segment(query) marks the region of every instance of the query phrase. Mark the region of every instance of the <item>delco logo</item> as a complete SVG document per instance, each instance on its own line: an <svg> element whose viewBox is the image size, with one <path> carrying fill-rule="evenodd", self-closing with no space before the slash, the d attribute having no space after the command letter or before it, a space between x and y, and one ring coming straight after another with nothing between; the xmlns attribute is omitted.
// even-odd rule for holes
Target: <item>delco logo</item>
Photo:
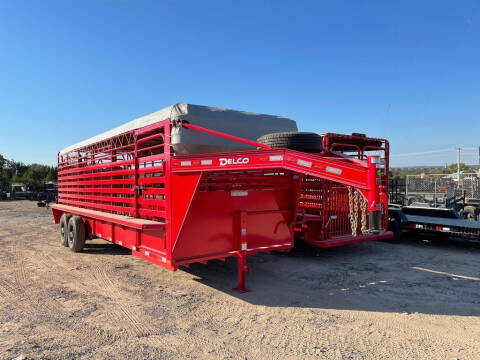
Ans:
<svg viewBox="0 0 480 360"><path fill-rule="evenodd" d="M247 164L249 163L249 158L219 158L220 166L232 165L236 165Z"/></svg>

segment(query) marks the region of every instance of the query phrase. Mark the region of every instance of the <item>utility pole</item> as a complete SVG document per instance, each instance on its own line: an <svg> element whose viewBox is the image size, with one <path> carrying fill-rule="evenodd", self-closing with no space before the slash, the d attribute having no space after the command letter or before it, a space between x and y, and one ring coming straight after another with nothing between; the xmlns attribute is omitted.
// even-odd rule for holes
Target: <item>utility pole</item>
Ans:
<svg viewBox="0 0 480 360"><path fill-rule="evenodd" d="M461 148L457 148L456 151L457 149L457 181L460 182L460 156Z"/></svg>

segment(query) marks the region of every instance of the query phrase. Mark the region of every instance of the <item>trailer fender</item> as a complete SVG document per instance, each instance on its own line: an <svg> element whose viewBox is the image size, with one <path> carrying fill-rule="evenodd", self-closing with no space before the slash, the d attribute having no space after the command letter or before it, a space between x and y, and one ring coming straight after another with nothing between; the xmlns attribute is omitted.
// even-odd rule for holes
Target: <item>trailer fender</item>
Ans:
<svg viewBox="0 0 480 360"><path fill-rule="evenodd" d="M406 221L406 217L402 210L399 208L389 208L388 213L388 219L389 217L388 226L388 230L392 232L393 232L393 236L392 240L395 242L399 241L401 239L402 231L402 225L407 222Z"/></svg>
<svg viewBox="0 0 480 360"><path fill-rule="evenodd" d="M400 223L401 224L403 224L407 222L407 218L401 208L393 208L389 207L388 212L388 214L389 218L393 218L397 219Z"/></svg>

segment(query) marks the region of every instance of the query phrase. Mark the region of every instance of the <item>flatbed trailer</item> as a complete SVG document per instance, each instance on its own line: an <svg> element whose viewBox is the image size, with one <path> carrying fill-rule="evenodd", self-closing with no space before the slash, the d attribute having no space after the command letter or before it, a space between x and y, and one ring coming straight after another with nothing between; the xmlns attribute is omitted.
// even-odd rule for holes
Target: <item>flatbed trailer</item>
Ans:
<svg viewBox="0 0 480 360"><path fill-rule="evenodd" d="M337 237L340 242L347 243L393 237L391 232L385 231L387 218L386 196L388 189L382 185L378 168L379 156L369 156L365 159L350 159L334 153L328 155L307 153L285 148L272 148L267 145L196 125L189 122L167 117L135 128L71 147L58 154L58 203L51 206L55 223L60 223L62 244L74 251L82 251L86 239L101 238L127 248L136 256L173 271L193 263L232 257L238 258L238 291L245 291L245 275L250 269L247 265L247 255L263 252L288 251L294 246L294 236L298 229L307 227L307 221L314 221L325 228L330 224L319 221L324 219L323 214L308 214L305 210L303 194L306 182L320 184L323 189L342 187L363 205L351 208L351 214L346 214L345 197L340 207L335 202L335 198L328 198L329 217L326 222L331 222L335 209L355 219L349 223L356 229ZM180 155L175 155L171 144L172 132L181 128L249 146L252 150Z"/></svg>
<svg viewBox="0 0 480 360"><path fill-rule="evenodd" d="M462 218L457 211L453 209L443 208L421 207L390 205L389 210L389 228L394 234L395 239L400 239L402 232L429 234L455 237L472 240L480 240L480 221L475 221Z"/></svg>

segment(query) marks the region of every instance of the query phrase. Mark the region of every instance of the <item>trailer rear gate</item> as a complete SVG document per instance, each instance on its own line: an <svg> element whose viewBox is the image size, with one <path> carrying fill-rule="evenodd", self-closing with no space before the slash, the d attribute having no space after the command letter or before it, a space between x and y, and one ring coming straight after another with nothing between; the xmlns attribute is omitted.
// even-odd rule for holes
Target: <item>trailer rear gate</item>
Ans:
<svg viewBox="0 0 480 360"><path fill-rule="evenodd" d="M171 270L196 262L205 262L212 259L238 258L238 291L245 291L246 256L257 252L288 251L293 247L294 230L305 220L299 221L299 206L305 203L305 184L314 181L355 188L368 201L369 223L370 230L361 236L341 235L353 243L355 238L366 240L390 237L391 233L382 231L380 218L385 216L386 204L381 200L386 192L379 184L375 157L369 157L367 162L309 154L287 149L270 149L264 145L180 121L167 118L125 132L67 149L58 155L58 181L59 203L52 206L55 223L59 223L62 215L67 214L81 217L87 238L99 237L130 249L134 255ZM171 142L172 126L177 132L180 127L239 143L254 150L174 156Z"/></svg>

